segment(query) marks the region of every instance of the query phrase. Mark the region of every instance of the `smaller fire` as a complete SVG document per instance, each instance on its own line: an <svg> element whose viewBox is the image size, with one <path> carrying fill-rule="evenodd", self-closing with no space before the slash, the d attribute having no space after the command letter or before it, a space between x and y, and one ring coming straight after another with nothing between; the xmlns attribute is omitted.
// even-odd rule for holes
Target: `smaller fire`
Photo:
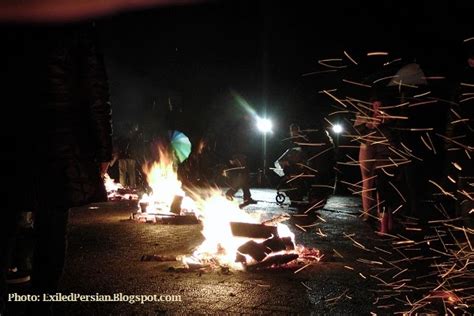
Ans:
<svg viewBox="0 0 474 316"><path fill-rule="evenodd" d="M159 161L144 165L143 170L146 175L148 184L151 190L149 194L144 194L139 202L139 208L135 218L141 221L148 221L155 222L163 218L182 216L188 216L195 217L196 206L194 200L187 196L182 187L182 183L178 180L178 176L173 161L167 151L163 148L159 148Z"/></svg>
<svg viewBox="0 0 474 316"><path fill-rule="evenodd" d="M104 176L104 183L109 201L120 200L138 200L138 195L134 193L134 192L123 187L120 183L116 183L114 179L113 179L106 173Z"/></svg>

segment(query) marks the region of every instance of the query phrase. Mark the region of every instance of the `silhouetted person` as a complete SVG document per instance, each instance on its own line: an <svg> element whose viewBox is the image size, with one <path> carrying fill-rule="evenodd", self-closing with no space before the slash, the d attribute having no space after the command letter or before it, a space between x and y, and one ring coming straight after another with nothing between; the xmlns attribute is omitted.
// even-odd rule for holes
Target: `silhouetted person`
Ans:
<svg viewBox="0 0 474 316"><path fill-rule="evenodd" d="M119 138L118 143L118 156L119 178L120 183L125 187L136 188L136 164L137 162L135 158L136 153L134 151L137 147L135 143L137 141L136 132L131 128L127 130L125 135Z"/></svg>
<svg viewBox="0 0 474 316"><path fill-rule="evenodd" d="M323 207L329 195L333 193L335 181L334 163L335 165L334 146L332 139L324 128L302 130L299 125L292 123L289 128L290 137L284 140L285 146L288 149L279 161L285 175L280 184L278 189L284 189L285 185L289 187L286 193L291 198L291 203L296 205L306 197L309 203ZM318 123L318 128L322 125Z"/></svg>
<svg viewBox="0 0 474 316"><path fill-rule="evenodd" d="M474 182L474 164L472 157L474 153L474 48L472 43L466 59L467 64L460 74L460 76L454 88L451 106L449 110L444 138L447 151L446 156L446 160L447 167L445 171L445 176L449 179L446 183L450 184L448 188L452 195L452 199L456 198L456 216L463 216L467 219L469 217L468 212L474 207L472 200L461 192L472 192L472 185Z"/></svg>
<svg viewBox="0 0 474 316"><path fill-rule="evenodd" d="M4 95L5 101L12 109L12 116L4 119L18 118L18 122L13 128L4 128L13 125L0 124L6 131L2 134L8 142L9 152L6 157L13 157L12 166L17 166L7 174L7 180L10 185L7 194L9 208L1 222L7 227L1 230L1 264L2 278L0 282L2 298L5 293L4 280L5 263L8 255L8 242L15 234L12 228L20 210L34 210L36 242L33 261L32 286L34 293L56 293L63 269L66 250L66 232L68 220L68 212L71 207L84 205L91 202L106 201L107 197L102 178L106 171L111 157L112 146L111 111L109 100L108 83L102 57L97 46L93 23L67 25L5 26L2 30L2 38L8 50L2 50L2 74L7 84ZM33 304L30 312L39 315L50 313L50 306L43 304Z"/></svg>
<svg viewBox="0 0 474 316"><path fill-rule="evenodd" d="M250 115L246 115L240 119L232 129L232 135L229 135L228 143L230 156L228 160L230 165L233 170L229 175L231 179L231 188L226 192L226 196L230 199L232 199L236 192L240 189L242 189L243 195L243 203L240 204L240 207L244 207L250 204L256 204L257 202L251 197L250 185L249 156L252 154L250 144L250 133L252 130L252 121Z"/></svg>
<svg viewBox="0 0 474 316"><path fill-rule="evenodd" d="M394 150L389 150L396 147L396 140L392 127L394 120L385 112L384 107L389 104L383 94L374 93L371 102L371 109L365 111L365 113L358 113L354 126L359 135L360 146L359 157L359 161L362 178L362 200L363 212L362 216L364 220L368 220L372 212L377 211L377 218L381 219L383 213L390 217L395 208L399 205L400 197L398 196L394 187L399 176L398 166L396 161L400 161L400 157L394 154ZM389 231L392 227L387 227Z"/></svg>

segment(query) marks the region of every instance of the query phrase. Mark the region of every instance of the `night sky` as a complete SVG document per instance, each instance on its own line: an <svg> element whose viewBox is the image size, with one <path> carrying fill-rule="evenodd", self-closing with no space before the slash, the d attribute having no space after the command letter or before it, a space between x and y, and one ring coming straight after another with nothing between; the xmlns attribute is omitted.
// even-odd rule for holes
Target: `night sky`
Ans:
<svg viewBox="0 0 474 316"><path fill-rule="evenodd" d="M368 51L389 51L391 56L416 61L422 65L426 73L451 77L463 66L463 40L474 35L472 27L473 1L385 1L378 3L369 1L220 1L173 7L158 7L141 11L128 12L100 19L98 23L110 81L116 131L121 132L120 122L127 121L139 124L154 124L163 128L178 128L195 140L213 127L219 126L218 121L237 116L240 110L230 92L236 91L261 114L266 106L267 114L274 119L276 127L269 146L286 136L288 124L294 121L319 122L331 109L331 100L317 92L323 89L336 88L346 73L305 75L312 72L328 69L318 64L319 59L342 58L344 50L361 62ZM168 113L171 102L174 114ZM158 115L150 116L153 107Z"/></svg>

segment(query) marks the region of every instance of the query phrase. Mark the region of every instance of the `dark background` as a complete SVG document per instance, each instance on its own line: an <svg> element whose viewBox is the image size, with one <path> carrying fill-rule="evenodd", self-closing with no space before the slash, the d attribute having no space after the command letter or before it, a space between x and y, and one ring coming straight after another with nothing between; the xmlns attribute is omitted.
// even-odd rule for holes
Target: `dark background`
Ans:
<svg viewBox="0 0 474 316"><path fill-rule="evenodd" d="M393 58L400 57L420 63L427 74L446 76L449 82L464 65L463 40L472 36L472 17L473 1L214 1L182 6L160 7L101 18L97 23L110 78L116 135L129 128L124 121L151 129L179 129L190 137L194 145L202 136L210 133L217 134L218 147L225 151L226 146L220 146L234 136L231 122L238 119L244 113L230 91L238 92L261 116L266 111L274 122L274 133L268 136L268 161L273 162L282 150L280 140L287 136L288 124L298 122L310 127L321 127L325 115L334 110L332 100L318 92L323 89L337 88L347 72L307 74L328 69L318 64L319 59L344 58L344 50L360 62L369 51L388 51ZM255 152L251 165L254 170L261 166L261 135L256 131L248 139Z"/></svg>

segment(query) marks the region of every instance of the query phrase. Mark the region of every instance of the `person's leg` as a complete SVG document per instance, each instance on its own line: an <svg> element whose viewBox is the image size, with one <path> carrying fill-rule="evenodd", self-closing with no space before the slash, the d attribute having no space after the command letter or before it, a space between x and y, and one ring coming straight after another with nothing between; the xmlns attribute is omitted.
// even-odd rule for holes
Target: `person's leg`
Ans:
<svg viewBox="0 0 474 316"><path fill-rule="evenodd" d="M359 162L361 171L362 181L362 197L363 219L366 220L369 218L369 213L374 206L375 202L374 196L375 190L374 183L375 185L374 173L375 163L373 155L373 148L369 145L361 144L359 154Z"/></svg>
<svg viewBox="0 0 474 316"><path fill-rule="evenodd" d="M13 250L11 254L11 261L9 267L9 275L7 275L7 283L12 284L27 283L30 279L30 275L32 267L32 253L34 245L33 228L32 212L21 212L16 224L17 228L17 232Z"/></svg>
<svg viewBox="0 0 474 316"><path fill-rule="evenodd" d="M380 168L376 168L375 174L377 175L376 185L377 191L378 214L381 222L380 231L383 233L388 233L392 231L393 222L392 221L393 216L392 212L398 207L402 208L405 202L401 194L402 191L399 189L400 183L400 168L396 165L388 167ZM386 145L379 144L374 146L375 150L375 156L378 166L386 165L389 160L394 161L395 157L391 157L392 153Z"/></svg>
<svg viewBox="0 0 474 316"><path fill-rule="evenodd" d="M36 243L34 251L32 281L33 290L38 293L53 293L57 290L60 278L62 274L65 260L67 240L66 237L67 230L68 212L68 208L54 208L52 209L40 209L35 215L35 231Z"/></svg>
<svg viewBox="0 0 474 316"><path fill-rule="evenodd" d="M127 173L127 161L124 159L120 159L119 162L119 180L121 185L125 187L127 184L127 177L126 179Z"/></svg>
<svg viewBox="0 0 474 316"><path fill-rule="evenodd" d="M127 160L128 164L128 171L130 187L133 188L137 187L136 186L136 161L133 159L129 159Z"/></svg>
<svg viewBox="0 0 474 316"><path fill-rule="evenodd" d="M15 243L17 231L17 227L16 223L18 222L19 216L20 213L13 210L8 211L10 212L5 212L4 216L2 220L2 228L0 231L1 240L0 238L0 308L0 314L4 314L3 313L6 307L6 298L7 293L6 282L6 277L8 269L10 266L13 248Z"/></svg>
<svg viewBox="0 0 474 316"><path fill-rule="evenodd" d="M229 189L227 190L225 194L226 196L229 200L233 200L233 198L235 194L239 189L240 185L240 173L238 173L234 170L227 172L226 176L227 180L227 184L229 185Z"/></svg>
<svg viewBox="0 0 474 316"><path fill-rule="evenodd" d="M238 206L241 208L251 204L257 204L257 200L256 202L251 196L250 185L250 176L248 168L246 166L246 168L242 170L241 177L241 186L243 193L243 202Z"/></svg>
<svg viewBox="0 0 474 316"><path fill-rule="evenodd" d="M250 178L249 171L247 167L245 167L242 171L240 181L240 185L242 189L243 193L243 197L244 201L251 200L250 183Z"/></svg>
<svg viewBox="0 0 474 316"><path fill-rule="evenodd" d="M395 185L393 182L393 178L387 175L387 173L379 169L376 171L377 177L377 202L379 206L377 211L380 222L380 233L390 233L392 230L392 213L395 209L394 205L399 204L400 202L400 198L401 197L397 196L396 190L389 184ZM391 172L397 172L394 170L390 169Z"/></svg>

